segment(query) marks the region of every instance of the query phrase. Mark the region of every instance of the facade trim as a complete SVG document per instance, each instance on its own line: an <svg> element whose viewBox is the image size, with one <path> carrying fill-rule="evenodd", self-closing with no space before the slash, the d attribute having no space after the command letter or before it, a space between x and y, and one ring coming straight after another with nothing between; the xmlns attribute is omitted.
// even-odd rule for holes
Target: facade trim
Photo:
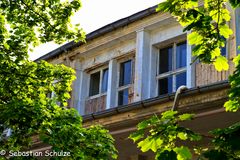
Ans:
<svg viewBox="0 0 240 160"><path fill-rule="evenodd" d="M140 101L126 105L120 106L114 108L106 109L106 110L90 114L84 115L83 116L83 120L84 122L93 120L97 119L114 115L121 113L127 112L133 110L140 108L143 108L154 105L154 104L167 103L165 102L173 101L175 94L176 93L173 93L166 95L148 99L146 100ZM226 81L216 82L218 83L212 83L212 84L199 87L191 88L185 91L181 94L181 97L189 96L190 95L208 92L222 89L227 88L229 88L229 84L228 80L224 80Z"/></svg>
<svg viewBox="0 0 240 160"><path fill-rule="evenodd" d="M86 41L92 40L105 34L115 30L122 27L126 26L129 24L142 19L150 15L157 13L156 11L157 5L154 6L136 13L132 15L122 19L116 21L94 31L86 35ZM52 58L56 57L62 54L63 53L67 53L67 51L69 51L84 44L84 42L76 42L72 41L68 43L46 54L42 56L35 60L37 62L41 60L48 60Z"/></svg>

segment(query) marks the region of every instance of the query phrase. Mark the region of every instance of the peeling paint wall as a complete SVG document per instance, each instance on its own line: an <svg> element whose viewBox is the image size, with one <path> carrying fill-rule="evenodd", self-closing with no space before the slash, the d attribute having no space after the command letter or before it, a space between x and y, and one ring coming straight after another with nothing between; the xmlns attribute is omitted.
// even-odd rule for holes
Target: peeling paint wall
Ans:
<svg viewBox="0 0 240 160"><path fill-rule="evenodd" d="M77 77L73 85L72 98L69 102L70 105L77 109L82 114L90 113L118 106L117 105L119 70L119 64L122 59L134 55L133 57L135 69L133 69L133 82L129 90L129 103L158 96L157 95L157 81L156 77L157 73L157 68L159 49L172 43L178 41L187 40L187 32L183 33L182 28L175 19L168 14L156 13L137 21L94 39L70 51L66 52L55 58L49 60L51 63L58 64L62 63L75 69ZM234 67L232 63L230 63L230 70L225 72L217 72L212 65L208 65L199 63L190 65L193 58L191 55L191 46L188 45L187 52L187 86L190 87L205 85L227 79L229 74L230 74L234 71ZM107 94L104 96L93 99L89 99L89 91L90 73L95 70L96 70L102 67L108 67L111 73L110 75ZM236 54L236 37L234 33L230 38L227 44L227 58L231 61ZM234 19L229 23L235 34L239 30L236 26L236 22L237 18L232 18ZM235 16L233 11L232 16Z"/></svg>

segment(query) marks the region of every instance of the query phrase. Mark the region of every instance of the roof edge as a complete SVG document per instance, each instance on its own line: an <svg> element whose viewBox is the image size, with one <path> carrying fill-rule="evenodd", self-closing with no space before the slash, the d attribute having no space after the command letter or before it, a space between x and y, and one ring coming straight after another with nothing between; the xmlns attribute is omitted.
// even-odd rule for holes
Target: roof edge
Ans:
<svg viewBox="0 0 240 160"><path fill-rule="evenodd" d="M108 24L86 35L86 41L88 41L94 39L112 31L125 26L136 21L146 17L155 13L157 13L156 11L157 5L151 7L133 14L129 16L113 22L113 23ZM40 57L33 61L37 62L41 60L48 60L57 56L72 49L84 44L84 42L78 42L70 41L72 42L67 43L56 49Z"/></svg>

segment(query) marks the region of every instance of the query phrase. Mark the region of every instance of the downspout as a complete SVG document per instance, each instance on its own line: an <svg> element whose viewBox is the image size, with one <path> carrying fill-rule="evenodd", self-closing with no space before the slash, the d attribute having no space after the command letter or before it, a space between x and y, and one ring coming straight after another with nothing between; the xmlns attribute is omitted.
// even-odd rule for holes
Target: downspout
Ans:
<svg viewBox="0 0 240 160"><path fill-rule="evenodd" d="M182 92L183 93L185 90L189 89L185 86L183 85L179 87L176 92L173 105L172 109L173 111L177 110L180 96Z"/></svg>

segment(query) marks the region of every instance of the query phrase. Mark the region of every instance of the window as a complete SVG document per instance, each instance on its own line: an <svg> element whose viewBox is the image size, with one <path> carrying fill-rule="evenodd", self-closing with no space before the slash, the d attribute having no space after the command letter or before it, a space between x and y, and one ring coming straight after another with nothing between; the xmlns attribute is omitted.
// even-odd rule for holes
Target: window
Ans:
<svg viewBox="0 0 240 160"><path fill-rule="evenodd" d="M98 94L107 92L108 80L108 68L106 69L104 69L94 73L90 75L90 85L89 96L93 96L98 95Z"/></svg>
<svg viewBox="0 0 240 160"><path fill-rule="evenodd" d="M186 85L186 65L187 47L186 42L182 42L180 43L175 43L167 47L163 48L161 48L159 52L158 69L157 82L158 80L158 94L161 95L171 93L175 91L178 87L182 85Z"/></svg>
<svg viewBox="0 0 240 160"><path fill-rule="evenodd" d="M129 97L130 95L129 90L131 86L132 82L132 60L130 60L120 63L120 71L119 80L118 97L118 105L125 105L129 103Z"/></svg>

